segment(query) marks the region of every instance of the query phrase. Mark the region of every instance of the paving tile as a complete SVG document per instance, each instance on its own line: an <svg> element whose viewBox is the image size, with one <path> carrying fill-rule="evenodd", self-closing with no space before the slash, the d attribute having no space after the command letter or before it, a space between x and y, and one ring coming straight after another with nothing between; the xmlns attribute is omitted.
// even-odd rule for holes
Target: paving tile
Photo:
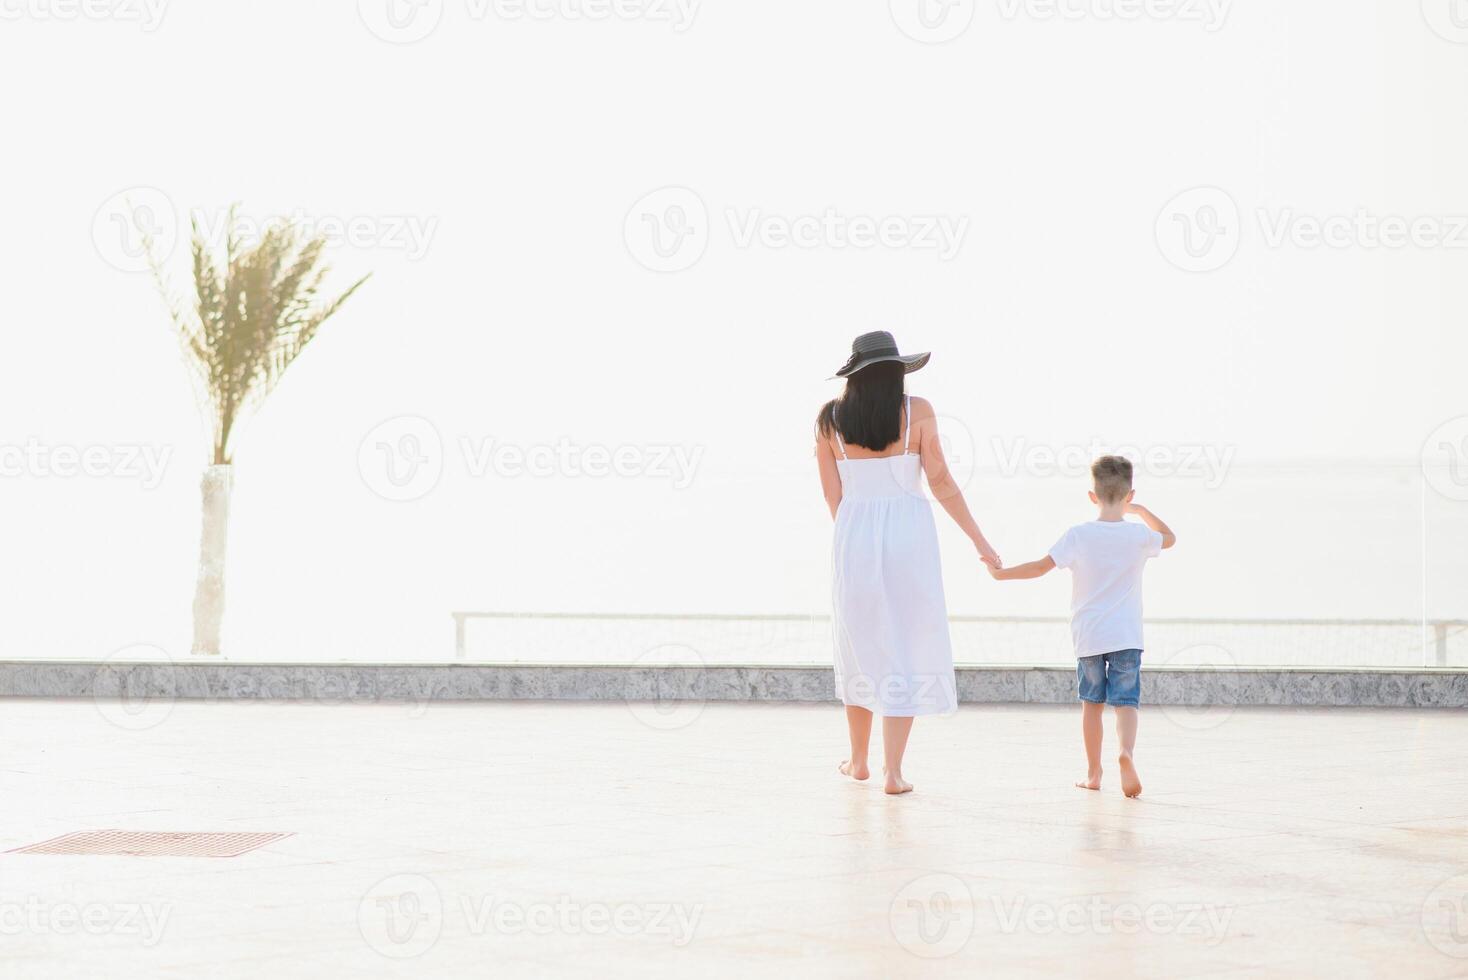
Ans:
<svg viewBox="0 0 1468 980"><path fill-rule="evenodd" d="M829 706L710 704L675 732L648 727L620 703L437 703L416 714L397 705L179 702L161 725L136 732L114 728L90 701L0 700L9 737L0 764L0 791L8 807L0 848L20 847L76 830L277 831L294 835L233 859L0 854L0 973L7 977L334 977L635 975L641 977L1072 975L1155 977L1468 975L1468 959L1436 912L1468 885L1468 769L1461 762L1465 717L1457 711L1240 709L1199 731L1145 711L1138 760L1148 790L1139 801L1121 798L1112 769L1101 794L1073 789L1081 755L1073 706L974 706L916 725L907 768L919 792L898 799L834 773L846 746L840 711Z"/></svg>

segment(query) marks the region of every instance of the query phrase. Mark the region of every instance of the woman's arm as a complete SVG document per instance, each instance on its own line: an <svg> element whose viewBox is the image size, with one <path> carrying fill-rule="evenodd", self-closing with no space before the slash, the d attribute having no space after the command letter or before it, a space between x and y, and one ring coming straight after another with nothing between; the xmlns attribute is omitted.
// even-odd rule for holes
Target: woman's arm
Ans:
<svg viewBox="0 0 1468 980"><path fill-rule="evenodd" d="M834 520L834 518L842 498L842 487L834 452L827 439L818 439L815 449L823 495Z"/></svg>
<svg viewBox="0 0 1468 980"><path fill-rule="evenodd" d="M912 401L913 424L918 430L918 447L929 486L936 500L974 544L984 562L994 568L1003 568L1002 560L990 545L972 516L960 488L949 470L940 442L934 410L926 399L914 397Z"/></svg>

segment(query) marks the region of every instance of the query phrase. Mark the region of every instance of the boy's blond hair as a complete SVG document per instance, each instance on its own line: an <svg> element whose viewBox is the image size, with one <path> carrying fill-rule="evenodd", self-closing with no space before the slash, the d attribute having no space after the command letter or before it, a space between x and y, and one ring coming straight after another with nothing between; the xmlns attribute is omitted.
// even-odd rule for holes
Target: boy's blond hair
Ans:
<svg viewBox="0 0 1468 980"><path fill-rule="evenodd" d="M1112 504L1123 499L1132 490L1133 466L1131 461L1122 456L1106 455L1095 460L1091 467L1095 493L1103 503Z"/></svg>

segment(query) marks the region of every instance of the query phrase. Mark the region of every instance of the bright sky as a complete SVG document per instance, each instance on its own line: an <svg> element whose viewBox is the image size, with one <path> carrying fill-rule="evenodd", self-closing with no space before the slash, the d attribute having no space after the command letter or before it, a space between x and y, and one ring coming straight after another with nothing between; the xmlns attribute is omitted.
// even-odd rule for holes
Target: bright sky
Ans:
<svg viewBox="0 0 1468 980"><path fill-rule="evenodd" d="M1468 503L1421 484L1422 448L1468 437L1462 290L1468 259L1468 36L1432 0L1354 5L1154 3L1162 17L1117 18L1112 0L1041 1L958 2L928 28L907 3L831 4L427 0L423 5L339 4L97 1L100 20L54 0L0 0L0 76L8 90L4 198L0 464L28 455L0 479L0 584L13 604L0 635L6 654L95 657L137 641L186 650L206 431L154 285L138 267L125 201L178 238L196 208L212 228L233 200L253 219L292 213L351 240L330 252L339 283L374 274L239 435L226 645L256 657L282 646L376 659L449 644L449 609L783 612L825 609L829 530L809 456L811 422L855 333L890 328L905 348L936 352L912 388L932 400L971 468L973 509L1008 560L1033 558L1087 511L1081 477L1049 474L1046 456L1128 446L1159 454L1138 492L1177 527L1185 544L1149 584L1149 610L1166 615L1420 615L1463 615ZM967 613L1064 613L1063 583L997 592L944 528L950 608ZM392 486L383 453L406 450L443 467L433 488ZM91 451L107 476L65 476L67 453ZM167 455L154 478L125 463L132 452ZM1279 469L1302 460L1369 461L1373 466ZM389 43L392 22L411 33L438 25L415 44ZM176 287L187 287L186 247L168 262Z"/></svg>

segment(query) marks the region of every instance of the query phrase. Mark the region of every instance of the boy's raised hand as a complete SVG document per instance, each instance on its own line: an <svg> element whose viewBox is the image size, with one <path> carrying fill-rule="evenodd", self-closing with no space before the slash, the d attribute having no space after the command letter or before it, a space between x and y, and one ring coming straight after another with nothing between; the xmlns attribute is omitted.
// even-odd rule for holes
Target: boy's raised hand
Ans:
<svg viewBox="0 0 1468 980"><path fill-rule="evenodd" d="M1171 548L1176 542L1176 536L1167 525L1147 508L1133 501L1128 503L1126 507L1126 513L1139 516L1146 525L1163 536L1162 548Z"/></svg>

